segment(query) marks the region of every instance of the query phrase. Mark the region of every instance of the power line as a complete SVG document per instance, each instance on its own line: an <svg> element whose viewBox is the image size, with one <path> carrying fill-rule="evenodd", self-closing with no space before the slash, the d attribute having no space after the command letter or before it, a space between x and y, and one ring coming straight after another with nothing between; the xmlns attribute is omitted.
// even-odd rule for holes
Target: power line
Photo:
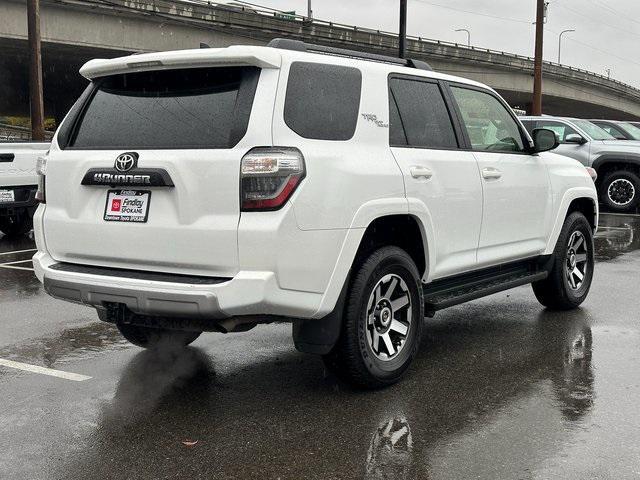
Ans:
<svg viewBox="0 0 640 480"><path fill-rule="evenodd" d="M592 23L599 25L605 26L613 29L620 33L620 32L635 36L640 37L640 34L629 30L622 29L618 26L617 26L604 22L600 19L596 20L592 19L592 17L574 9L567 7L564 5L557 3L557 6L566 10L574 14L582 17L588 20Z"/></svg>
<svg viewBox="0 0 640 480"><path fill-rule="evenodd" d="M628 63L632 63L636 65L640 66L640 62L635 61L615 54L585 42L583 42L572 37L566 37L566 40L572 42L579 44L592 49L599 52L626 62ZM557 35L559 33L550 29L547 30Z"/></svg>
<svg viewBox="0 0 640 480"><path fill-rule="evenodd" d="M531 24L531 20L523 20L512 18L499 16L480 12L461 9L437 3L432 2L425 0L414 0L414 1L445 9L474 15L507 21L526 24Z"/></svg>
<svg viewBox="0 0 640 480"><path fill-rule="evenodd" d="M595 6L599 8L603 8L613 15L620 19L626 20L635 23L640 24L640 21L636 20L632 15L619 11L604 3L599 0L587 0Z"/></svg>

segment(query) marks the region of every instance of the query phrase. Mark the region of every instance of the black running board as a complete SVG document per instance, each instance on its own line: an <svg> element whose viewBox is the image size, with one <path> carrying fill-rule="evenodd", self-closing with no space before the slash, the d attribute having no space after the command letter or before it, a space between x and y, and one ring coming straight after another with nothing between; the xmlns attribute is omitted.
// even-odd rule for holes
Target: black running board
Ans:
<svg viewBox="0 0 640 480"><path fill-rule="evenodd" d="M552 262L552 257L544 256L480 270L464 274L437 280L423 287L425 302L425 316L433 316L436 311L506 290L547 278Z"/></svg>

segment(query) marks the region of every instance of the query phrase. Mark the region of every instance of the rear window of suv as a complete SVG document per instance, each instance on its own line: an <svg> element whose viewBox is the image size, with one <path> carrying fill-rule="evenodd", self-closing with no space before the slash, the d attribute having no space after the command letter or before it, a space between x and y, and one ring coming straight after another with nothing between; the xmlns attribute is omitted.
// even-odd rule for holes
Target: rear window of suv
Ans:
<svg viewBox="0 0 640 480"><path fill-rule="evenodd" d="M136 148L140 149L187 148L232 148L246 133L260 70L254 67L216 67L142 72L109 76L94 81L94 90L72 136L71 147L86 149L115 149Z"/></svg>
<svg viewBox="0 0 640 480"><path fill-rule="evenodd" d="M361 73L357 68L306 62L293 62L290 69L284 108L284 120L288 127L300 136L308 139L331 140L348 140L353 137L357 123L360 103L362 78Z"/></svg>

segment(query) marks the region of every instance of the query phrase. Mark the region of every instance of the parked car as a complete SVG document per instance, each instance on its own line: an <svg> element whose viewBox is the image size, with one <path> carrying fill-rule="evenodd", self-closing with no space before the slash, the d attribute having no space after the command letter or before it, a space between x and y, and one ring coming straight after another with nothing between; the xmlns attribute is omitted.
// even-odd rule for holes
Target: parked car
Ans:
<svg viewBox="0 0 640 480"><path fill-rule="evenodd" d="M631 140L640 141L640 128L628 122L624 122L605 120L591 120L591 122L595 124L617 139L620 140Z"/></svg>
<svg viewBox="0 0 640 480"><path fill-rule="evenodd" d="M153 53L86 63L80 72L92 82L62 123L41 169L47 192L36 215L35 273L53 297L95 306L101 319L114 323L129 341L143 347L191 343L204 331L243 331L271 321L292 322L294 343L299 350L322 355L328 368L357 385L377 388L397 381L407 369L420 344L423 319L441 309L530 282L540 303L556 310L580 306L589 292L594 268L593 235L598 219L597 193L587 170L575 161L546 151L558 146L553 132L541 128L530 137L499 94L480 83L435 72L422 62L335 49L279 39L264 47L249 46Z"/></svg>
<svg viewBox="0 0 640 480"><path fill-rule="evenodd" d="M37 206L37 202L35 197L38 186L38 176L36 172L36 163L38 157L45 154L49 147L49 143L37 143L20 142L16 143L0 143L0 232L8 236L23 235L32 229L32 218Z"/></svg>
<svg viewBox="0 0 640 480"><path fill-rule="evenodd" d="M600 199L609 209L615 212L635 212L640 202L640 142L630 141L620 141L595 124L587 120L568 118L544 116L540 117L521 117L522 122L530 132L538 128L545 128L555 131L560 144L556 152L578 160L584 165L595 169L598 175L597 187Z"/></svg>

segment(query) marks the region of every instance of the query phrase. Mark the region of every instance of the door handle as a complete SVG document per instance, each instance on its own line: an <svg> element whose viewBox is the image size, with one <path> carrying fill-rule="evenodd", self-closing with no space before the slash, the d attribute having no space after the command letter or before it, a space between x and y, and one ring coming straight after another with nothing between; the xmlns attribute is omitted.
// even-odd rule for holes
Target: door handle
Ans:
<svg viewBox="0 0 640 480"><path fill-rule="evenodd" d="M487 167L489 168L484 168L482 171L482 177L485 179L498 179L502 177L502 173L501 171L497 169L492 167Z"/></svg>
<svg viewBox="0 0 640 480"><path fill-rule="evenodd" d="M410 168L410 172L412 177L417 179L422 177L428 180L429 179L433 176L433 174L432 170L426 167L418 166L413 166L411 167Z"/></svg>

